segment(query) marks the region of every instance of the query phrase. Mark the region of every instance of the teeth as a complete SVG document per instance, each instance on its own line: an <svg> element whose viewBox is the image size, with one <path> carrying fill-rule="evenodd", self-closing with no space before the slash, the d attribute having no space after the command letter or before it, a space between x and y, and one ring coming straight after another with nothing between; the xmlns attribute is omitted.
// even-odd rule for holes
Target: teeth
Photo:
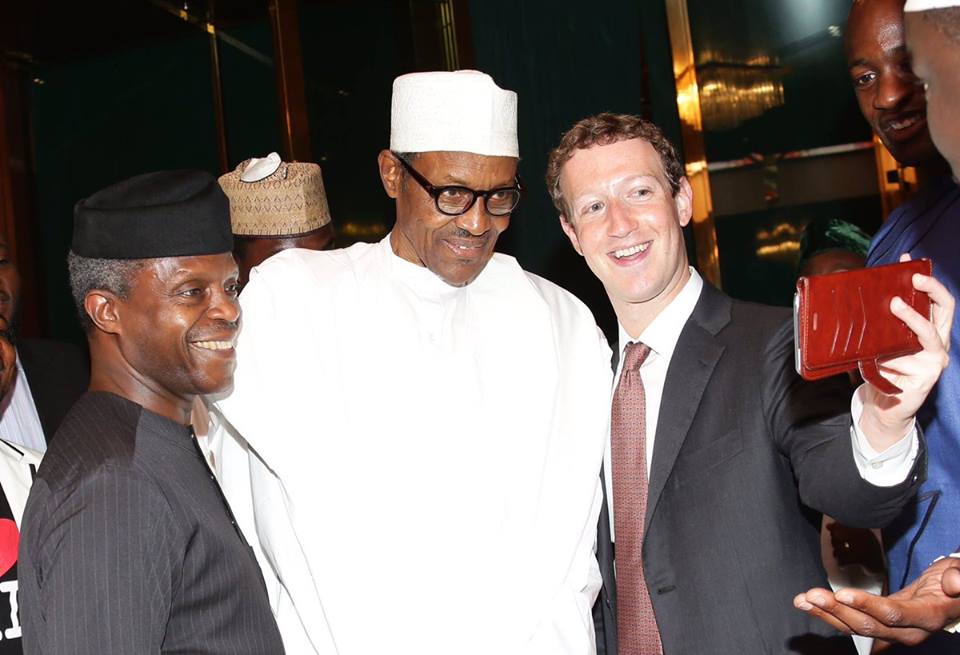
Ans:
<svg viewBox="0 0 960 655"><path fill-rule="evenodd" d="M920 120L920 116L913 116L902 120L892 121L891 120L890 127L895 130L900 130L905 129L914 125Z"/></svg>
<svg viewBox="0 0 960 655"><path fill-rule="evenodd" d="M629 248L617 250L614 252L614 256L619 259L630 256L636 254L640 252L644 252L649 246L649 242L637 245L636 245Z"/></svg>
<svg viewBox="0 0 960 655"><path fill-rule="evenodd" d="M201 348L212 350L228 350L234 347L233 341L200 341L198 342L192 342L192 345Z"/></svg>

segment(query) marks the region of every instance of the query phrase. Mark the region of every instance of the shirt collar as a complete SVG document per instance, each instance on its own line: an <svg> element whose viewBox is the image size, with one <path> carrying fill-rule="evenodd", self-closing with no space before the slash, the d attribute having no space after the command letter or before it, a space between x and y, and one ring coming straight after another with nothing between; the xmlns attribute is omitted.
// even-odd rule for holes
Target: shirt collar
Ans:
<svg viewBox="0 0 960 655"><path fill-rule="evenodd" d="M690 277L676 297L656 317L647 327L637 339L632 338L618 321L620 353L622 362L625 346L633 342L641 342L650 347L653 352L669 361L679 339L680 334L698 302L703 286L703 280L696 270L690 267Z"/></svg>

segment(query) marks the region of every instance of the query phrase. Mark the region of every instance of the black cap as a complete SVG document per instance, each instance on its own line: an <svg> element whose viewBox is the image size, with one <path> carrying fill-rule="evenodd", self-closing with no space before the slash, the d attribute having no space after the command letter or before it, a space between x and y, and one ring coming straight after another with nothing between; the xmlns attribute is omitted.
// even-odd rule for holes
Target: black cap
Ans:
<svg viewBox="0 0 960 655"><path fill-rule="evenodd" d="M77 203L74 210L73 252L81 257L107 259L138 259L218 254L232 251L233 245L228 200L214 177L203 171L180 170L147 173L110 186Z"/></svg>

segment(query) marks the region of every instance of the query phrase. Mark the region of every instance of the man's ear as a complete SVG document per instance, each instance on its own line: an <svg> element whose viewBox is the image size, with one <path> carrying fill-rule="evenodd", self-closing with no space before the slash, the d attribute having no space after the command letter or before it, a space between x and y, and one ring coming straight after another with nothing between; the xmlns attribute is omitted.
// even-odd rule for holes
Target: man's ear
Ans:
<svg viewBox="0 0 960 655"><path fill-rule="evenodd" d="M110 291L100 290L90 290L84 300L84 309L96 328L104 332L112 334L119 334L121 330L118 306L120 299Z"/></svg>
<svg viewBox="0 0 960 655"><path fill-rule="evenodd" d="M680 226L685 227L691 220L693 213L693 192L688 180L685 176L680 179L679 188L674 198Z"/></svg>
<svg viewBox="0 0 960 655"><path fill-rule="evenodd" d="M380 152L378 158L379 171L382 183L386 193L391 198L397 198L400 192L403 175L402 169L396 158L390 150L385 149Z"/></svg>
<svg viewBox="0 0 960 655"><path fill-rule="evenodd" d="M563 214L559 214L559 220L561 227L571 243L576 252L583 257L583 253L581 249L576 231L574 227L566 218Z"/></svg>

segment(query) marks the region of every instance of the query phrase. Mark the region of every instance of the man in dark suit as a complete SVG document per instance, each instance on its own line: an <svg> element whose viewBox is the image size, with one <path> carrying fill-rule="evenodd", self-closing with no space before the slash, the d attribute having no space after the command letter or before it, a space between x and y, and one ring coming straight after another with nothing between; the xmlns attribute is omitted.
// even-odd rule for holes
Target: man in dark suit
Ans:
<svg viewBox="0 0 960 655"><path fill-rule="evenodd" d="M6 333L16 349L17 371L13 383L0 397L0 438L43 452L68 410L85 390L89 381L89 364L85 351L71 344L41 339L17 340L18 311L20 307L21 289L19 272L10 255L9 247L4 237L0 233L0 315L10 327Z"/></svg>
<svg viewBox="0 0 960 655"><path fill-rule="evenodd" d="M692 191L673 148L656 127L637 117L601 113L575 124L551 155L546 179L566 234L605 288L620 322L619 381L613 395L610 451L605 463L607 499L616 547L616 582L611 541L602 536L598 546L606 591L600 608L602 652L626 655L719 655L852 652L853 643L792 606L793 595L814 580L825 585L818 540L821 511L855 527L876 527L894 518L924 476L925 450L912 418L947 362L945 347L954 301L935 279L916 275L914 287L930 295L935 308L933 323L895 299L891 311L920 336L923 352L885 363L886 372L905 390L894 399L867 385L851 398L845 376L815 384L802 381L794 372L792 327L787 310L734 301L704 281L688 264L682 230L694 213Z"/></svg>

